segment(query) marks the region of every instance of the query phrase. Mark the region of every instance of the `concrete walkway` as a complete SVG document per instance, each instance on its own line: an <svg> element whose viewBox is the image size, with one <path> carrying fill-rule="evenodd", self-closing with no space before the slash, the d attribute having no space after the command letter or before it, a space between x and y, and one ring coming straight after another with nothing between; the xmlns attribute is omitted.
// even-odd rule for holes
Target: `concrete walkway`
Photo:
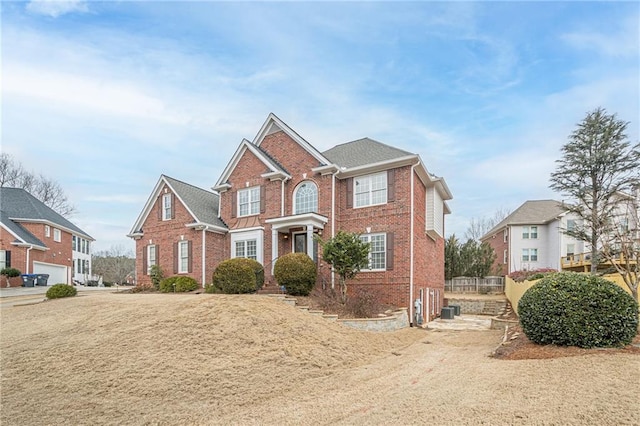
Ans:
<svg viewBox="0 0 640 426"><path fill-rule="evenodd" d="M438 318L423 325L423 328L434 330L489 330L491 326L491 317L484 315L462 315L458 316L455 316L454 319L444 319Z"/></svg>

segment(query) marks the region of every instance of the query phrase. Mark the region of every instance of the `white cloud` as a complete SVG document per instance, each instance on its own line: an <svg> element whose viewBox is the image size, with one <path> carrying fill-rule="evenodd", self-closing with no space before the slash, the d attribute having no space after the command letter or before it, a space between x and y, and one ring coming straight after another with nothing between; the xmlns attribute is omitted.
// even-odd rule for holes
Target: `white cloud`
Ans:
<svg viewBox="0 0 640 426"><path fill-rule="evenodd" d="M632 14L619 21L615 26L605 25L607 32L601 32L591 27L570 32L561 35L561 40L573 47L580 50L595 51L603 55L613 57L622 57L637 58L640 41L638 30L638 16Z"/></svg>
<svg viewBox="0 0 640 426"><path fill-rule="evenodd" d="M33 0L27 4L26 9L31 13L45 15L55 18L62 15L72 13L86 13L89 11L87 3L82 0Z"/></svg>

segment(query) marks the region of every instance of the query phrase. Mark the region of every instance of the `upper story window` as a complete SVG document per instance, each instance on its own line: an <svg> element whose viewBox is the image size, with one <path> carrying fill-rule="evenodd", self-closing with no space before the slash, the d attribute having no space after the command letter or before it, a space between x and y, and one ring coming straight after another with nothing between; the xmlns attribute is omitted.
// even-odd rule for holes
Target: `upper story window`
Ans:
<svg viewBox="0 0 640 426"><path fill-rule="evenodd" d="M569 231L570 232L575 230L576 226L576 221L573 219L568 219L567 222L567 231Z"/></svg>
<svg viewBox="0 0 640 426"><path fill-rule="evenodd" d="M244 216L255 215L260 213L260 187L259 186L240 190L238 192L238 216Z"/></svg>
<svg viewBox="0 0 640 426"><path fill-rule="evenodd" d="M363 207L384 204L387 202L387 172L380 173L354 178L354 207Z"/></svg>
<svg viewBox="0 0 640 426"><path fill-rule="evenodd" d="M77 251L77 238L74 234L72 237L72 249L73 251Z"/></svg>
<svg viewBox="0 0 640 426"><path fill-rule="evenodd" d="M168 193L163 195L162 202L162 219L163 221L170 220L172 217L172 194Z"/></svg>
<svg viewBox="0 0 640 426"><path fill-rule="evenodd" d="M537 239L538 237L538 227L536 226L524 226L522 232L522 238L525 239Z"/></svg>
<svg viewBox="0 0 640 426"><path fill-rule="evenodd" d="M369 260L369 270L386 270L386 234L366 234L360 236L360 240L366 242L370 243Z"/></svg>
<svg viewBox="0 0 640 426"><path fill-rule="evenodd" d="M311 212L317 212L318 206L318 189L315 183L307 181L300 184L296 189L294 197L294 214L301 214Z"/></svg>
<svg viewBox="0 0 640 426"><path fill-rule="evenodd" d="M61 233L60 229L54 228L53 233L53 237L54 241L59 242L61 241Z"/></svg>
<svg viewBox="0 0 640 426"><path fill-rule="evenodd" d="M51 236L50 233L50 227L49 225L45 225L44 227L45 233L45 237L49 238Z"/></svg>
<svg viewBox="0 0 640 426"><path fill-rule="evenodd" d="M505 242L505 244L508 240L508 230L506 227L503 232L503 242Z"/></svg>

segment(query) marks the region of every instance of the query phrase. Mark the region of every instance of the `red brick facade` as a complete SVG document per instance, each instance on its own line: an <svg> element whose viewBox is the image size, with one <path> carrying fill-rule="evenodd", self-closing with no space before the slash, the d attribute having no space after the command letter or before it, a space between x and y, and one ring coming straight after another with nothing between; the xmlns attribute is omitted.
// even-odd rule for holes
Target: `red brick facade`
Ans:
<svg viewBox="0 0 640 426"><path fill-rule="evenodd" d="M482 241L487 243L494 251L496 258L492 266L492 273L496 275L508 275L509 271L509 261L510 257L509 252L509 244L508 239L510 238L507 227L503 227L494 233L485 237Z"/></svg>
<svg viewBox="0 0 640 426"><path fill-rule="evenodd" d="M158 262L163 270L173 270L172 244L182 239L192 241L193 260L191 276L202 284L209 283L214 268L221 261L234 255L234 237L237 242L244 230L262 236L257 258L265 265L265 278L267 282L274 282L271 272L274 260L292 251L295 234L299 232L312 232L307 226L313 226L313 232L326 240L339 230L364 234L385 234L387 243L387 269L380 271L363 271L348 285L351 293L364 289L376 293L381 302L401 307L409 307L413 314L414 301L422 296L422 319L433 318L442 304L444 292L444 239L428 236L426 230L427 185L413 168L423 166L403 163L380 167L372 172L387 173L389 192L393 192L386 203L368 207L354 208L348 198L352 196L353 180L358 174L340 177L336 170L323 174L313 170L321 166L317 156L304 147L291 133L281 130L263 136L253 148L245 147L237 152L219 186L220 217L230 230L227 234L207 232L206 263L205 282L202 282L201 262L202 248L201 239L203 231L195 231L184 226L194 221L185 207L176 202L175 219L162 221L156 213L160 207L161 195L171 189L162 187L154 196L158 197L142 225L143 235L136 244L138 282L142 285L150 285L150 279L141 260L146 258L145 249L150 244L159 245ZM312 182L317 186L318 202L312 225L303 221L297 222L294 209L296 188L303 182ZM260 213L238 217L238 192L250 188L260 188ZM330 267L322 262L322 255L318 253L319 285L331 286L332 281ZM281 167L284 171L274 176L274 168ZM436 309L426 309L427 302ZM277 245L271 240L277 237Z"/></svg>

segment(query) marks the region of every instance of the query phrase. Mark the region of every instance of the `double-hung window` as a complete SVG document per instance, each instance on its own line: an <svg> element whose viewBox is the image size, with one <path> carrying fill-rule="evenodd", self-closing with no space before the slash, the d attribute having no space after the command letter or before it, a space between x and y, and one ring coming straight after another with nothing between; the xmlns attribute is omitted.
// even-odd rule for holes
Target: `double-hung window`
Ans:
<svg viewBox="0 0 640 426"><path fill-rule="evenodd" d="M384 204L387 202L387 172L380 173L354 178L354 207L363 207Z"/></svg>
<svg viewBox="0 0 640 426"><path fill-rule="evenodd" d="M162 200L162 219L163 221L170 220L172 217L172 193L168 193L163 195Z"/></svg>
<svg viewBox="0 0 640 426"><path fill-rule="evenodd" d="M60 229L54 228L53 231L53 237L54 241L59 242L61 242L61 231Z"/></svg>
<svg viewBox="0 0 640 426"><path fill-rule="evenodd" d="M536 226L524 226L522 229L522 238L525 239L537 239L538 235L538 227Z"/></svg>
<svg viewBox="0 0 640 426"><path fill-rule="evenodd" d="M10 263L7 258L10 257L6 255L10 252L4 250L0 250L0 269L2 269L10 267Z"/></svg>
<svg viewBox="0 0 640 426"><path fill-rule="evenodd" d="M156 264L157 261L156 256L156 246L154 245L148 245L147 248L147 273L149 274L151 271L151 267Z"/></svg>
<svg viewBox="0 0 640 426"><path fill-rule="evenodd" d="M522 261L525 262L536 262L538 259L538 249L536 248L533 248L529 249L522 249Z"/></svg>
<svg viewBox="0 0 640 426"><path fill-rule="evenodd" d="M246 216L255 215L260 213L260 186L250 188L241 190L238 191L238 216Z"/></svg>
<svg viewBox="0 0 640 426"><path fill-rule="evenodd" d="M257 260L257 242L254 238L253 240L244 240L235 242L235 257L246 258Z"/></svg>
<svg viewBox="0 0 640 426"><path fill-rule="evenodd" d="M178 273L189 273L189 241L180 241L178 244Z"/></svg>
<svg viewBox="0 0 640 426"><path fill-rule="evenodd" d="M50 236L50 227L49 225L45 225L44 227L45 233L45 237L49 238Z"/></svg>
<svg viewBox="0 0 640 426"><path fill-rule="evenodd" d="M386 234L366 234L360 236L360 241L367 242L370 244L369 257L369 263L368 270L386 270Z"/></svg>

